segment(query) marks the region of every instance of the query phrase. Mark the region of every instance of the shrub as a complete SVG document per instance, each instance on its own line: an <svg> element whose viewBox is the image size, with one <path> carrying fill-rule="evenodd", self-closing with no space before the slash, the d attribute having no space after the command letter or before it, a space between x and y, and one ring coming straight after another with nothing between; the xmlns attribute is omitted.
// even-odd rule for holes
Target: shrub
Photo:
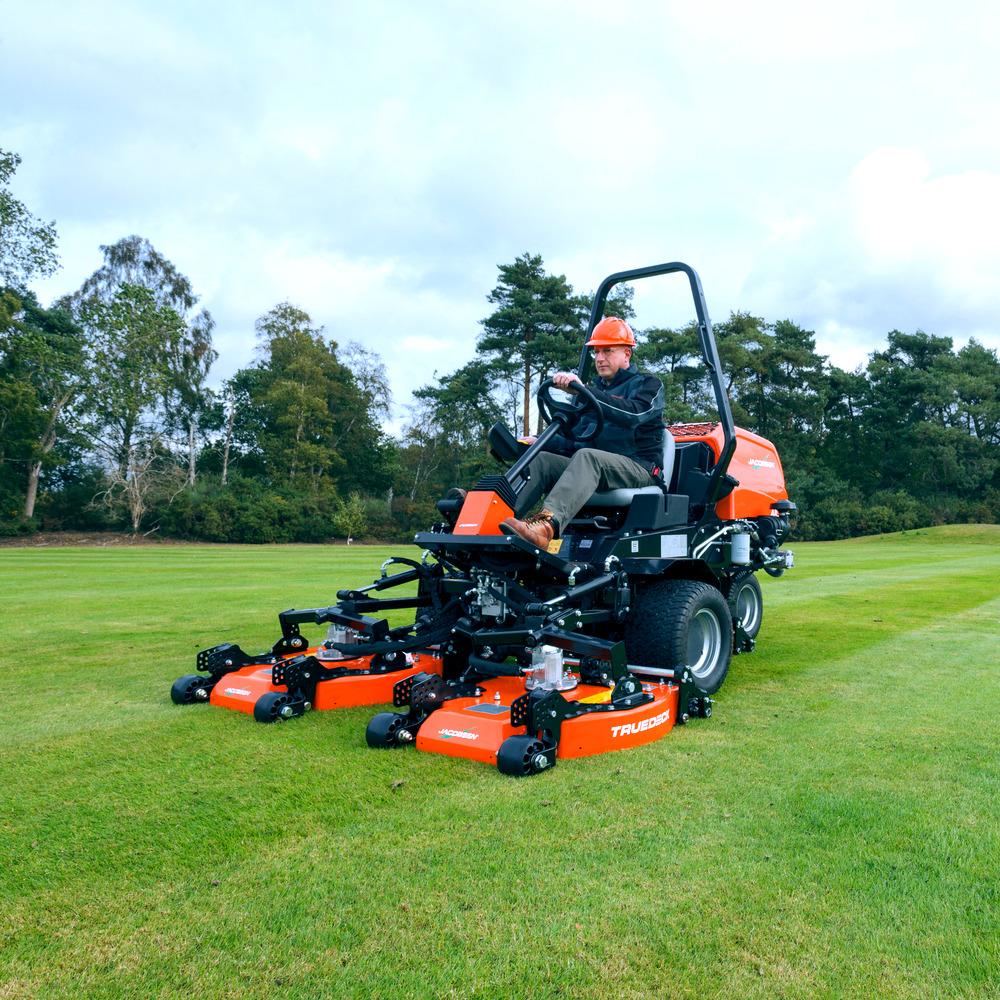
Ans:
<svg viewBox="0 0 1000 1000"><path fill-rule="evenodd" d="M236 543L317 542L328 540L334 533L333 525L338 497L333 491L317 495L298 493L287 488L272 488L260 481L236 476L224 487L215 479L203 479L195 489L183 491L168 507L159 512L161 529L165 535L199 540Z"/></svg>

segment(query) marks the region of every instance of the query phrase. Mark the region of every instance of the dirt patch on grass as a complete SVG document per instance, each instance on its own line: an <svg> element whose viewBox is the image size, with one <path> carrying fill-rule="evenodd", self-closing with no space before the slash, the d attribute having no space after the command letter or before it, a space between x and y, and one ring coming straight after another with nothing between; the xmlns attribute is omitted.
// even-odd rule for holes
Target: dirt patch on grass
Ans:
<svg viewBox="0 0 1000 1000"><path fill-rule="evenodd" d="M0 548L11 547L126 547L149 546L211 546L226 545L231 543L212 542L162 537L155 534L137 537L127 533L56 531L9 537L0 537ZM343 539L331 539L320 543L281 543L277 544L327 546L335 545L348 547ZM372 546L382 546L390 543L373 540L353 541L353 547ZM272 543L262 543L262 547Z"/></svg>
<svg viewBox="0 0 1000 1000"><path fill-rule="evenodd" d="M135 536L125 533L103 532L40 532L34 534L4 538L0 538L0 547L36 547L81 546L105 547L210 544L159 537L155 535L145 536Z"/></svg>

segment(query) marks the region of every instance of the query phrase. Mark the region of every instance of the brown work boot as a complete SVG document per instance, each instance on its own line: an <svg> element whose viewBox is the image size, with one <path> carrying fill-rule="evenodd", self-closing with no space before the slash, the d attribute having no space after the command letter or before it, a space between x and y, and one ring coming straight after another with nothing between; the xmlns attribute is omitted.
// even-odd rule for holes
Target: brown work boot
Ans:
<svg viewBox="0 0 1000 1000"><path fill-rule="evenodd" d="M501 530L506 534L516 534L541 549L547 549L555 534L556 525L551 511L544 509L522 521L513 517L505 519L500 525Z"/></svg>

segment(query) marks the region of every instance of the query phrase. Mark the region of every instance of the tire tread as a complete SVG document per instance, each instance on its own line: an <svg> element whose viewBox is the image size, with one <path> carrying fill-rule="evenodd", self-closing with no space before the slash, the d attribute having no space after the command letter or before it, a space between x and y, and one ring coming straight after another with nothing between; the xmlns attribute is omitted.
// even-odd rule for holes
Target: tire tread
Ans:
<svg viewBox="0 0 1000 1000"><path fill-rule="evenodd" d="M714 693L722 684L728 671L732 648L732 620L727 600L717 589L704 582L686 579L653 580L637 591L625 631L627 655L630 663L654 667L674 667L686 665L688 625L696 610L706 599L714 603L721 616L724 666L708 682L707 693Z"/></svg>

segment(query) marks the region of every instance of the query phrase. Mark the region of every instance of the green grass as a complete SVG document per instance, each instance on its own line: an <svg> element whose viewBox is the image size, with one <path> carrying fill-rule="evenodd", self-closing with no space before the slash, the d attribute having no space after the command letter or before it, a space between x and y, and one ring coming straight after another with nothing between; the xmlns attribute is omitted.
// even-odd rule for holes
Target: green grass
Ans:
<svg viewBox="0 0 1000 1000"><path fill-rule="evenodd" d="M517 782L473 762L406 751L370 752L363 741L370 708L322 713L268 728L234 712L170 704L169 683L192 668L196 650L230 638L255 651L276 638L276 610L332 601L336 588L370 581L389 548L207 547L0 550L0 997L96 996L369 997L999 997L1000 962L1000 528L981 525L795 547L798 567L779 582L764 578L765 620L756 654L736 658L712 719L694 723L645 748L562 764L537 778Z"/></svg>

